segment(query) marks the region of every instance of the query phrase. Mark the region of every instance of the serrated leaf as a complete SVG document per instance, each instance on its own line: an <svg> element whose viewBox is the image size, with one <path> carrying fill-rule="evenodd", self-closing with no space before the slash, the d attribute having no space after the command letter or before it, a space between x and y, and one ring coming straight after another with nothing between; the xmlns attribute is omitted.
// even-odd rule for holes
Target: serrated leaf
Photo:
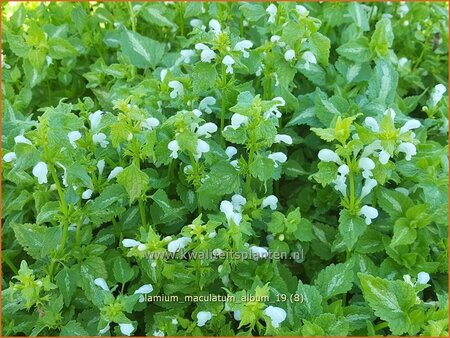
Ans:
<svg viewBox="0 0 450 338"><path fill-rule="evenodd" d="M310 35L309 41L311 50L316 57L320 64L327 66L328 64L329 55L330 51L330 42L329 38L328 38L322 34L317 32L314 33Z"/></svg>
<svg viewBox="0 0 450 338"><path fill-rule="evenodd" d="M60 336L89 336L89 334L83 327L80 323L74 320L72 320L62 327L60 334Z"/></svg>
<svg viewBox="0 0 450 338"><path fill-rule="evenodd" d="M113 271L114 277L116 281L123 284L129 281L133 278L134 273L133 270L129 264L125 259L121 257L118 257L114 259Z"/></svg>
<svg viewBox="0 0 450 338"><path fill-rule="evenodd" d="M194 67L192 74L192 85L194 93L199 94L204 92L214 87L218 74L215 66L216 65L202 62L198 62Z"/></svg>
<svg viewBox="0 0 450 338"><path fill-rule="evenodd" d="M315 286L303 284L301 281L299 281L297 290L297 294L302 296L303 302L295 305L295 310L300 318L313 318L317 316L323 312L322 297L319 291Z"/></svg>
<svg viewBox="0 0 450 338"><path fill-rule="evenodd" d="M411 324L408 314L408 310L415 304L416 298L414 287L402 281L391 281L365 274L358 273L364 297L377 316L388 323L393 335L401 335L408 331Z"/></svg>
<svg viewBox="0 0 450 338"><path fill-rule="evenodd" d="M347 261L346 263L332 264L327 267L320 272L315 280L315 284L324 298L327 299L339 294L345 293L351 289L353 284L353 261Z"/></svg>
<svg viewBox="0 0 450 338"><path fill-rule="evenodd" d="M122 51L128 58L131 64L132 64L139 68L146 68L150 67L155 68L164 55L165 49L165 45L162 43L144 36L132 31L124 30L121 35L120 39L120 43Z"/></svg>
<svg viewBox="0 0 450 338"><path fill-rule="evenodd" d="M254 159L249 168L252 176L259 179L261 181L266 181L272 178L272 176L274 173L275 169L274 165L274 161L260 154L257 154Z"/></svg>
<svg viewBox="0 0 450 338"><path fill-rule="evenodd" d="M79 277L78 273L73 269L65 267L55 276L55 280L56 284L64 299L65 306L69 306L71 299L74 294L76 290Z"/></svg>
<svg viewBox="0 0 450 338"><path fill-rule="evenodd" d="M348 250L351 250L357 241L367 228L365 221L359 216L354 215L350 215L348 211L344 209L340 212L339 223L339 230L346 244Z"/></svg>
<svg viewBox="0 0 450 338"><path fill-rule="evenodd" d="M123 185L129 196L130 200L130 204L135 200L140 197L142 193L143 193L147 190L149 182L149 177L142 171L133 163L117 175L117 182L122 185Z"/></svg>

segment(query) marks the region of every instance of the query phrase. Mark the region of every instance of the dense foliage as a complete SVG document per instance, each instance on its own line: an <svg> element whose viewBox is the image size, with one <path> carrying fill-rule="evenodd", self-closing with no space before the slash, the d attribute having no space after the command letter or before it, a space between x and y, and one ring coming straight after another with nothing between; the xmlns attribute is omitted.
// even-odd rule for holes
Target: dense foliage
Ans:
<svg viewBox="0 0 450 338"><path fill-rule="evenodd" d="M448 335L447 187L448 181L447 135L448 19L446 3L183 3L34 3L2 3L2 305L3 335L339 335ZM229 300L192 300L185 296L227 296ZM224 255L229 252L251 254L248 260ZM214 256L201 259L191 254L212 252ZM290 254L282 259L274 258L273 253Z"/></svg>

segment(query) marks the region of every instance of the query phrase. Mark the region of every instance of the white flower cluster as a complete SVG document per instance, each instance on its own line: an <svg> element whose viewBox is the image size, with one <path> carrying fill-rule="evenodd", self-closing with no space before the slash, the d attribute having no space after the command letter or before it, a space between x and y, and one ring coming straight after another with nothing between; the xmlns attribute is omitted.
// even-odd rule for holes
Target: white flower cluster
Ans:
<svg viewBox="0 0 450 338"><path fill-rule="evenodd" d="M240 225L242 218L242 210L244 205L248 202L244 197L238 194L232 195L231 201L224 200L220 204L220 211L225 214L226 218L230 225L231 220L236 225Z"/></svg>
<svg viewBox="0 0 450 338"><path fill-rule="evenodd" d="M212 133L215 133L218 129L217 125L211 122L207 122L200 126L196 123L192 123L190 127L196 134L198 138L197 141L196 151L193 155L197 161L201 158L202 154L209 152L210 148L208 143L199 137L210 138ZM168 142L168 148L171 152L170 157L177 160L179 154L177 153L182 149L176 139ZM203 113L198 109L196 109L192 112L199 118ZM205 103L209 102L211 103L216 101L213 97L207 97L214 99L214 101L209 100ZM203 103L206 107L208 104ZM200 105L201 107L202 105L203 99Z"/></svg>
<svg viewBox="0 0 450 338"><path fill-rule="evenodd" d="M144 295L152 292L154 287L150 284L143 285L133 293L141 295L138 302L144 302ZM119 328L122 334L126 336L130 336L135 329L133 325L129 323L119 323ZM93 283L98 286L104 291L111 292L106 282L103 278L96 278ZM110 326L111 322L108 322L103 329L99 330L99 334L104 334L110 330Z"/></svg>

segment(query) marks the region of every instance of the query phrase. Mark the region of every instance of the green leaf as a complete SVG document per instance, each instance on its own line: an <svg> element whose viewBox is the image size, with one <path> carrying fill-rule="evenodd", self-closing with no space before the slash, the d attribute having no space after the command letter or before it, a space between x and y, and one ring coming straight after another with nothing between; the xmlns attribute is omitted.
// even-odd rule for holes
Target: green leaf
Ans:
<svg viewBox="0 0 450 338"><path fill-rule="evenodd" d="M357 27L358 27L362 30L360 31L369 31L370 29L368 16L366 10L357 2L353 2L349 3L348 8L349 13Z"/></svg>
<svg viewBox="0 0 450 338"><path fill-rule="evenodd" d="M121 257L118 257L114 259L113 272L114 277L116 281L123 284L129 281L133 278L134 274L134 271L125 259Z"/></svg>
<svg viewBox="0 0 450 338"><path fill-rule="evenodd" d="M54 221L57 219L55 218L60 212L60 203L56 201L50 201L43 205L38 214L36 220L36 224L39 225L43 223L48 222Z"/></svg>
<svg viewBox="0 0 450 338"><path fill-rule="evenodd" d="M343 238L347 246L347 249L350 250L353 248L357 241L367 228L365 221L361 217L354 215L352 215L345 209L340 212L339 223L339 231Z"/></svg>
<svg viewBox="0 0 450 338"><path fill-rule="evenodd" d="M139 68L146 68L150 67L155 68L161 60L165 51L165 44L141 35L138 33L132 31L124 30L120 38L120 43L122 51L128 58L131 63L132 64Z"/></svg>
<svg viewBox="0 0 450 338"><path fill-rule="evenodd" d="M257 21L262 18L266 16L266 12L264 6L263 8L262 4L256 3L245 3L239 7L239 10L248 21L253 22Z"/></svg>
<svg viewBox="0 0 450 338"><path fill-rule="evenodd" d="M272 178L272 174L273 175L275 171L274 162L270 159L260 154L257 154L254 159L249 168L252 176L259 179L261 181L266 181Z"/></svg>
<svg viewBox="0 0 450 338"><path fill-rule="evenodd" d="M337 176L338 171L337 173L338 168L336 164L332 162L319 162L318 165L318 172L313 175L313 177L318 183L322 184L323 187L331 183L335 180Z"/></svg>
<svg viewBox="0 0 450 338"><path fill-rule="evenodd" d="M384 16L378 21L375 27L375 31L371 37L370 46L371 50L379 56L387 56L389 49L392 45L394 37L394 33L393 33L390 19Z"/></svg>
<svg viewBox="0 0 450 338"><path fill-rule="evenodd" d="M400 245L406 245L414 243L417 237L417 233L416 229L410 227L409 219L405 218L400 218L395 222L393 230L393 236L391 241L390 246L393 247Z"/></svg>
<svg viewBox="0 0 450 338"><path fill-rule="evenodd" d="M69 185L73 185L82 186L90 189L94 189L93 183L91 178L84 167L79 163L75 163L68 167L67 168L67 181Z"/></svg>
<svg viewBox="0 0 450 338"><path fill-rule="evenodd" d="M315 284L324 298L328 299L336 295L348 292L352 288L353 282L353 261L347 261L346 263L332 264L327 267L320 272L315 280Z"/></svg>
<svg viewBox="0 0 450 338"><path fill-rule="evenodd" d="M117 182L124 186L130 198L130 204L139 197L147 190L149 182L149 177L142 171L133 163L117 175Z"/></svg>
<svg viewBox="0 0 450 338"><path fill-rule="evenodd" d="M77 287L77 283L79 278L79 274L77 273L75 269L65 267L56 275L55 280L56 284L64 299L65 306L69 306L69 305Z"/></svg>
<svg viewBox="0 0 450 338"><path fill-rule="evenodd" d="M393 103L396 95L397 86L398 82L398 74L395 70L390 62L382 59L376 63L375 71L372 76L370 80L368 89L369 93L369 98L373 100L377 100L381 104L387 107L388 106Z"/></svg>
<svg viewBox="0 0 450 338"><path fill-rule="evenodd" d="M19 243L31 257L37 259L44 258L59 245L61 234L61 227L52 227L48 228L44 226L40 226L33 224L25 223L27 224L16 224L12 226L16 238Z"/></svg>
<svg viewBox="0 0 450 338"><path fill-rule="evenodd" d="M311 34L310 39L309 37L310 48L313 53L317 58L317 59L321 65L327 66L328 64L329 55L330 51L330 40L325 36L320 33L316 32L316 33Z"/></svg>
<svg viewBox="0 0 450 338"><path fill-rule="evenodd" d="M62 59L70 57L77 56L78 52L72 44L68 41L64 39L56 37L49 39L48 44L49 42L49 55L53 58L58 59Z"/></svg>
<svg viewBox="0 0 450 338"><path fill-rule="evenodd" d="M378 202L382 209L387 213L394 219L399 217L405 214L406 210L412 206L412 202L410 198L401 193L400 192L382 187L377 190L377 196Z"/></svg>
<svg viewBox="0 0 450 338"><path fill-rule="evenodd" d="M369 40L363 36L348 42L339 46L336 50L338 53L349 60L360 63L366 62L371 59L371 52L369 48Z"/></svg>
<svg viewBox="0 0 450 338"><path fill-rule="evenodd" d="M192 74L192 84L193 90L195 94L200 94L214 87L216 82L217 76L218 76L215 65L207 63L202 62L198 62L194 67Z"/></svg>
<svg viewBox="0 0 450 338"><path fill-rule="evenodd" d="M81 324L75 320L72 320L62 327L61 331L60 336L89 336L89 333L83 328L82 324Z"/></svg>
<svg viewBox="0 0 450 338"><path fill-rule="evenodd" d="M299 303L295 305L295 311L297 315L301 318L313 318L319 315L323 312L322 301L322 297L317 287L310 285L303 284L301 281L299 281L297 290L297 294L303 296L303 302Z"/></svg>
<svg viewBox="0 0 450 338"><path fill-rule="evenodd" d="M416 294L413 286L399 280L391 281L365 274L358 273L364 297L377 316L388 323L393 335L401 335L407 332L411 323L408 314L409 309L414 306L416 299Z"/></svg>

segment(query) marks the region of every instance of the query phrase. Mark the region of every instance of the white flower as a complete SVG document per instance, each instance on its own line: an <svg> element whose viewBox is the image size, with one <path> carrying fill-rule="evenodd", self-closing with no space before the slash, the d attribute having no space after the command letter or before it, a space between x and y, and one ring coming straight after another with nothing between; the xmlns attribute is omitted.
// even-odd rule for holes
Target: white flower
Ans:
<svg viewBox="0 0 450 338"><path fill-rule="evenodd" d="M242 215L238 212L235 212L235 209L232 202L226 200L221 202L220 207L220 211L225 214L226 218L229 223L232 219L235 224L235 225L239 225L242 219Z"/></svg>
<svg viewBox="0 0 450 338"><path fill-rule="evenodd" d="M284 57L287 62L289 62L295 58L295 51L291 49L289 49L285 52Z"/></svg>
<svg viewBox="0 0 450 338"><path fill-rule="evenodd" d="M160 123L158 119L151 117L150 117L141 122L141 127L146 129L151 130L159 125Z"/></svg>
<svg viewBox="0 0 450 338"><path fill-rule="evenodd" d="M321 149L318 154L318 158L322 161L325 162L334 162L338 164L341 164L341 161L339 157L334 151L327 149Z"/></svg>
<svg viewBox="0 0 450 338"><path fill-rule="evenodd" d="M300 5L296 5L296 10L300 15L305 17L308 16L309 12L304 6Z"/></svg>
<svg viewBox="0 0 450 338"><path fill-rule="evenodd" d="M400 58L398 61L398 65L401 67L405 66L408 62L409 61L408 58L404 57Z"/></svg>
<svg viewBox="0 0 450 338"><path fill-rule="evenodd" d="M384 112L384 115L389 115L393 121L395 118L396 114L394 110L395 109L389 108Z"/></svg>
<svg viewBox="0 0 450 338"><path fill-rule="evenodd" d="M215 19L213 19L209 21L209 27L211 31L215 34L219 34L221 31L221 27L220 22Z"/></svg>
<svg viewBox="0 0 450 338"><path fill-rule="evenodd" d="M349 169L348 165L344 164L343 164L338 167L338 172L339 174L344 176L348 175L349 171Z"/></svg>
<svg viewBox="0 0 450 338"><path fill-rule="evenodd" d="M365 181L364 186L362 187L360 199L361 197L361 199L368 195L377 184L377 182L376 180L371 178L367 178Z"/></svg>
<svg viewBox="0 0 450 338"><path fill-rule="evenodd" d="M311 63L312 64L317 64L317 60L315 56L312 52L308 51L307 51L303 53L302 58L307 64Z"/></svg>
<svg viewBox="0 0 450 338"><path fill-rule="evenodd" d="M123 324L119 324L120 332L126 336L130 336L134 329L134 328L132 324L125 324L121 323Z"/></svg>
<svg viewBox="0 0 450 338"><path fill-rule="evenodd" d="M360 213L365 219L366 224L368 225L372 223L372 219L374 219L378 217L378 210L370 206L365 205L361 207Z"/></svg>
<svg viewBox="0 0 450 338"><path fill-rule="evenodd" d="M193 57L195 56L195 52L194 51L190 49L185 49L187 50L181 50L180 53L183 59L183 62L186 63L190 63L191 57Z"/></svg>
<svg viewBox="0 0 450 338"><path fill-rule="evenodd" d="M108 323L104 328L99 331L99 334L103 334L107 332L108 330L109 332L110 327L110 323Z"/></svg>
<svg viewBox="0 0 450 338"><path fill-rule="evenodd" d="M291 145L293 142L292 138L288 135L281 134L277 134L275 137L275 143L279 143L282 142L286 144Z"/></svg>
<svg viewBox="0 0 450 338"><path fill-rule="evenodd" d="M283 322L286 318L286 311L283 309L279 307L269 306L263 311L266 316L270 317L272 326L277 329L282 321Z"/></svg>
<svg viewBox="0 0 450 338"><path fill-rule="evenodd" d="M103 278L97 278L94 280L94 284L98 286L104 290L105 291L110 291L110 290L106 282Z"/></svg>
<svg viewBox="0 0 450 338"><path fill-rule="evenodd" d="M96 130L98 127L100 123L102 117L104 113L103 111L97 110L97 111L89 115L89 119L91 124L91 128L92 130Z"/></svg>
<svg viewBox="0 0 450 338"><path fill-rule="evenodd" d="M408 161L410 161L412 157L412 156L416 155L416 148L414 144L407 142L402 142L397 148L397 152L401 152L405 153L405 159Z"/></svg>
<svg viewBox="0 0 450 338"><path fill-rule="evenodd" d="M436 106L442 98L447 89L446 88L443 84L439 84L435 86L431 94L429 106L432 108Z"/></svg>
<svg viewBox="0 0 450 338"><path fill-rule="evenodd" d="M373 132L378 133L379 131L379 126L377 121L372 117L366 117L364 122L367 127Z"/></svg>
<svg viewBox="0 0 450 338"><path fill-rule="evenodd" d="M239 310L237 310L233 312L233 317L236 321L240 321L241 319L241 311Z"/></svg>
<svg viewBox="0 0 450 338"><path fill-rule="evenodd" d="M274 161L274 165L276 169L278 167L278 163L284 163L287 161L287 157L284 153L280 152L276 152L271 154L270 155L269 153L268 158Z"/></svg>
<svg viewBox="0 0 450 338"><path fill-rule="evenodd" d="M80 132L78 131L72 131L68 133L68 137L70 144L74 147L72 148L77 148L77 146L75 142L81 138L82 136Z"/></svg>
<svg viewBox="0 0 450 338"><path fill-rule="evenodd" d="M11 162L17 159L17 157L15 153L16 152L10 152L6 154L3 157L3 161L7 163Z"/></svg>
<svg viewBox="0 0 450 338"><path fill-rule="evenodd" d="M172 90L170 94L170 97L173 99L177 98L179 96L183 96L184 94L184 88L182 83L176 80L173 80L168 83L169 88L173 89Z"/></svg>
<svg viewBox="0 0 450 338"><path fill-rule="evenodd" d="M153 290L153 286L150 284L146 284L142 286L135 291L134 294L140 294L143 296L140 296L139 301L140 302L142 303L145 300L143 295L146 294L151 293Z"/></svg>
<svg viewBox="0 0 450 338"><path fill-rule="evenodd" d="M267 249L262 247L255 246L251 246L253 247L250 247L250 250L254 259L263 258L267 258L269 253Z"/></svg>
<svg viewBox="0 0 450 338"><path fill-rule="evenodd" d="M139 252L140 251L146 251L147 249L147 245L145 244L139 244L137 248Z"/></svg>
<svg viewBox="0 0 450 338"><path fill-rule="evenodd" d="M403 279L405 283L409 284L410 286L414 286L413 281L412 283L411 276L408 274L404 275L403 274Z"/></svg>
<svg viewBox="0 0 450 338"><path fill-rule="evenodd" d="M218 128L217 125L211 122L208 122L197 128L196 134L199 136L205 136L206 138L210 138L212 133L216 132Z"/></svg>
<svg viewBox="0 0 450 338"><path fill-rule="evenodd" d="M169 156L175 159L178 158L178 152L180 149L178 142L176 140L172 140L172 141L168 143L168 149L172 151L172 152Z"/></svg>
<svg viewBox="0 0 450 338"><path fill-rule="evenodd" d="M123 239L122 241L122 245L127 248L131 248L139 246L142 243L133 239Z"/></svg>
<svg viewBox="0 0 450 338"><path fill-rule="evenodd" d="M263 199L263 200L260 207L263 208L269 206L271 210L276 210L277 208L278 198L274 195L270 195Z"/></svg>
<svg viewBox="0 0 450 338"><path fill-rule="evenodd" d="M194 156L197 160L201 157L203 153L205 153L209 152L210 148L208 143L200 139L197 140L196 154L194 154Z"/></svg>
<svg viewBox="0 0 450 338"><path fill-rule="evenodd" d="M398 13L401 18L402 18L409 12L409 8L407 4L406 3L402 3L402 5L401 3L397 10L397 15Z"/></svg>
<svg viewBox="0 0 450 338"><path fill-rule="evenodd" d="M105 160L102 159L98 161L97 164L98 165L96 165L100 175L102 174L105 166Z"/></svg>
<svg viewBox="0 0 450 338"><path fill-rule="evenodd" d="M92 134L92 140L94 144L99 144L102 148L106 148L109 143L106 139L106 135L103 133Z"/></svg>
<svg viewBox="0 0 450 338"><path fill-rule="evenodd" d="M371 177L372 175L372 171L375 167L375 164L372 159L371 159L367 157L361 157L358 163L358 167L363 170L362 175L366 179Z"/></svg>
<svg viewBox="0 0 450 338"><path fill-rule="evenodd" d="M236 148L232 146L228 146L225 150L226 155L228 156L228 160L231 160L232 157L237 154L237 150Z"/></svg>
<svg viewBox="0 0 450 338"><path fill-rule="evenodd" d="M281 113L278 109L278 107L281 107L285 105L285 100L281 97L276 97L272 99L272 102L275 102L273 106L267 111L264 113L264 117L266 120L272 116L279 118L283 115Z"/></svg>
<svg viewBox="0 0 450 338"><path fill-rule="evenodd" d="M390 154L384 150L382 150L379 155L379 159L380 163L384 165L387 164L390 158Z"/></svg>
<svg viewBox="0 0 450 338"><path fill-rule="evenodd" d="M62 177L63 185L67 187L68 186L67 179L67 170L65 166L59 162L57 162L55 163L63 169L63 173ZM76 189L76 187L73 188Z"/></svg>
<svg viewBox="0 0 450 338"><path fill-rule="evenodd" d="M49 182L47 181L48 169L46 163L42 162L38 162L34 167L32 171L33 175L38 178L38 182L39 184L43 184Z"/></svg>
<svg viewBox="0 0 450 338"><path fill-rule="evenodd" d="M164 337L165 335L163 331L159 330L155 330L152 335L158 337Z"/></svg>
<svg viewBox="0 0 450 338"><path fill-rule="evenodd" d="M209 96L202 99L199 104L199 110L203 111L208 114L210 114L212 113L212 109L208 106L214 105L216 103L216 99L214 97L210 96Z"/></svg>
<svg viewBox="0 0 450 338"><path fill-rule="evenodd" d="M164 69L161 70L160 75L160 81L163 82L164 82L164 78L165 79L168 72L168 70L164 68Z"/></svg>
<svg viewBox="0 0 450 338"><path fill-rule="evenodd" d="M241 211L243 206L247 203L247 201L242 195L236 194L232 196L231 201L234 210Z"/></svg>
<svg viewBox="0 0 450 338"><path fill-rule="evenodd" d="M267 8L266 11L269 15L268 23L275 23L275 19L277 12L277 8L274 4L270 4Z"/></svg>
<svg viewBox="0 0 450 338"><path fill-rule="evenodd" d="M32 145L32 142L28 139L22 135L19 135L14 138L15 144L23 143L24 144Z"/></svg>
<svg viewBox="0 0 450 338"><path fill-rule="evenodd" d="M244 40L237 43L236 44L234 48L234 51L238 51L242 52L244 58L248 58L250 54L249 53L247 50L253 47L253 43L249 40Z"/></svg>
<svg viewBox="0 0 450 338"><path fill-rule="evenodd" d="M261 76L262 72L265 67L265 66L262 62L261 64L256 71L255 74L257 77Z"/></svg>
<svg viewBox="0 0 450 338"><path fill-rule="evenodd" d="M206 323L208 321L212 318L212 316L211 312L207 311L201 311L197 313L197 326L199 327L203 327Z"/></svg>
<svg viewBox="0 0 450 338"><path fill-rule="evenodd" d="M90 199L93 193L94 192L90 189L85 190L82 194L82 199L86 199L84 200Z"/></svg>
<svg viewBox="0 0 450 338"><path fill-rule="evenodd" d="M231 125L229 126L227 126L227 128L230 127L236 130L237 129L242 125L247 125L248 121L248 117L237 113L234 113L231 118Z"/></svg>
<svg viewBox="0 0 450 338"><path fill-rule="evenodd" d="M183 237L179 238L168 243L168 251L172 253L174 253L181 249L182 249L192 242L191 238L187 237Z"/></svg>
<svg viewBox="0 0 450 338"><path fill-rule="evenodd" d="M413 119L409 120L400 128L400 134L402 134L407 132L413 129L416 129L420 127L421 125L420 121Z"/></svg>
<svg viewBox="0 0 450 338"><path fill-rule="evenodd" d="M235 62L233 58L229 55L227 55L223 58L222 63L226 66L227 66L226 70L226 74L233 74L233 64L235 64Z"/></svg>
<svg viewBox="0 0 450 338"><path fill-rule="evenodd" d="M427 284L430 280L430 275L426 272L419 272L417 277L417 281L416 284Z"/></svg>
<svg viewBox="0 0 450 338"><path fill-rule="evenodd" d="M173 325L178 325L178 320L175 318L173 318L171 322Z"/></svg>
<svg viewBox="0 0 450 338"><path fill-rule="evenodd" d="M193 19L190 21L190 25L194 28L198 28L204 31L206 27L204 26L202 21L198 19Z"/></svg>
<svg viewBox="0 0 450 338"><path fill-rule="evenodd" d="M333 180L335 190L339 191L343 196L346 196L347 194L346 175L338 175L334 181Z"/></svg>
<svg viewBox="0 0 450 338"><path fill-rule="evenodd" d="M278 35L273 35L272 37L271 35L270 41L273 43L278 43L280 41L281 37Z"/></svg>
<svg viewBox="0 0 450 338"><path fill-rule="evenodd" d="M109 181L114 178L121 172L124 170L123 167L115 167L110 173L108 177L107 176L107 181Z"/></svg>
<svg viewBox="0 0 450 338"><path fill-rule="evenodd" d="M195 49L200 50L202 50L201 55L201 60L202 62L211 63L211 62L216 56L215 52L209 48L209 47L202 43L198 43L195 45Z"/></svg>

